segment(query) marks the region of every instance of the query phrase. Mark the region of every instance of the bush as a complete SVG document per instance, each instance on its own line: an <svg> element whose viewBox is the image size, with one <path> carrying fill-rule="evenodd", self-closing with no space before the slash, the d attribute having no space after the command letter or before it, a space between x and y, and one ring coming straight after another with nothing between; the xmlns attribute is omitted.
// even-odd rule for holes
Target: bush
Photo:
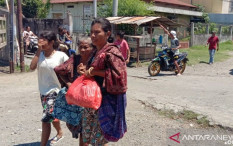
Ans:
<svg viewBox="0 0 233 146"><path fill-rule="evenodd" d="M206 25L202 23L196 23L194 27L194 33L197 34L205 34L206 32Z"/></svg>

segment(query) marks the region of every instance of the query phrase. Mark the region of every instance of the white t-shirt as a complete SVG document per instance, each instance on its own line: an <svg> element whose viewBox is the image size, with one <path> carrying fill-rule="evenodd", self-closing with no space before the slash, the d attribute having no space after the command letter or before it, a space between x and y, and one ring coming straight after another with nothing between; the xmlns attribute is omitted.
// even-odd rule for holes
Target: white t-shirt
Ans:
<svg viewBox="0 0 233 146"><path fill-rule="evenodd" d="M25 35L32 36L33 36L33 32L31 31L27 32L29 31L24 31L23 33L23 37L27 36Z"/></svg>
<svg viewBox="0 0 233 146"><path fill-rule="evenodd" d="M60 84L55 72L54 73L54 68L59 65L63 63L70 58L63 52L57 51L50 57L45 57L43 52L41 52L37 66L38 72L38 78L39 90L41 95L46 95L54 91L58 93L61 88Z"/></svg>

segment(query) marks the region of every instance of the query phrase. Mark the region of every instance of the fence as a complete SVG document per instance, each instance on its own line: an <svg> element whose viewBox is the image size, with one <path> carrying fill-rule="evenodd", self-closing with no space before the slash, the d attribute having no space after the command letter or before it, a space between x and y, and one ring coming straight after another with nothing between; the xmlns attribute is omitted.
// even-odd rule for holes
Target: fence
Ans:
<svg viewBox="0 0 233 146"><path fill-rule="evenodd" d="M211 35L211 32L214 31L216 32L216 34L219 38L220 42L224 42L226 41L233 40L232 32L232 28L233 28L231 25L223 25L209 24L205 24L195 23L197 24L191 23L191 35L190 44L191 46L198 45L205 45L208 39Z"/></svg>
<svg viewBox="0 0 233 146"><path fill-rule="evenodd" d="M38 35L44 30L50 30L56 33L58 32L58 27L61 25L63 25L63 19L39 19L29 18L25 18L23 19L23 23L24 29L26 26L30 26L31 28L31 32L32 30L34 34Z"/></svg>
<svg viewBox="0 0 233 146"><path fill-rule="evenodd" d="M6 17L0 17L0 49L6 46L7 44L7 39L6 36L7 38L6 29Z"/></svg>
<svg viewBox="0 0 233 146"><path fill-rule="evenodd" d="M1 8L0 11L0 64L3 65L7 65L9 64L10 56L10 49L9 51L10 47L8 46L9 44L9 35L6 34L8 34L6 26L7 26L9 19L8 20L9 12L6 10Z"/></svg>
<svg viewBox="0 0 233 146"><path fill-rule="evenodd" d="M39 19L29 18L25 18L23 19L23 23L24 29L26 26L30 26L32 32L38 36L43 30L48 30L52 31L57 34L58 32L58 27L62 25L70 25L67 23L72 23L70 22L66 22L64 21L68 21L70 20L58 19ZM71 47L75 49L76 49L76 43L79 36L79 34L75 33L72 36L72 43Z"/></svg>

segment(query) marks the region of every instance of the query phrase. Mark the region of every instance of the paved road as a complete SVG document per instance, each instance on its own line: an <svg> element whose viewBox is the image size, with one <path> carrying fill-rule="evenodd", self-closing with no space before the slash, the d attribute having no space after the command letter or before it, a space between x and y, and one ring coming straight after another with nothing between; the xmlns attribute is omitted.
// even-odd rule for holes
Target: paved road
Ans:
<svg viewBox="0 0 233 146"><path fill-rule="evenodd" d="M128 68L128 82L129 86L128 95L142 101L152 105L157 108L161 109L163 108L172 109L176 111L183 109L189 109L198 113L202 114L207 115L209 119L213 121L214 123L233 128L233 89L233 68L233 58L227 61L219 63L215 63L214 65L202 64L194 66L188 66L183 76L177 77L172 73L166 72L161 72L160 76L153 77L149 77L146 67L136 68Z"/></svg>

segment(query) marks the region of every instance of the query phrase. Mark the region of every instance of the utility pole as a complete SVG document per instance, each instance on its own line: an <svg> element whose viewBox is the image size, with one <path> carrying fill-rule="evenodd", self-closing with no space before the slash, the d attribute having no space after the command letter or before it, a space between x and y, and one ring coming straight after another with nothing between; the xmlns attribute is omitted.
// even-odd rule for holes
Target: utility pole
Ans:
<svg viewBox="0 0 233 146"><path fill-rule="evenodd" d="M10 12L9 10L10 14L10 62L9 60L10 64L10 73L14 73L14 0L11 0L10 3ZM7 5L8 7L8 3L6 0Z"/></svg>
<svg viewBox="0 0 233 146"><path fill-rule="evenodd" d="M94 13L94 18L97 18L97 0L93 0Z"/></svg>
<svg viewBox="0 0 233 146"><path fill-rule="evenodd" d="M18 37L19 41L20 55L20 66L21 72L25 72L24 56L24 50L22 31L23 26L22 21L22 9L21 0L17 0L17 12L18 28Z"/></svg>
<svg viewBox="0 0 233 146"><path fill-rule="evenodd" d="M118 0L113 0L113 17L119 16L118 15Z"/></svg>

